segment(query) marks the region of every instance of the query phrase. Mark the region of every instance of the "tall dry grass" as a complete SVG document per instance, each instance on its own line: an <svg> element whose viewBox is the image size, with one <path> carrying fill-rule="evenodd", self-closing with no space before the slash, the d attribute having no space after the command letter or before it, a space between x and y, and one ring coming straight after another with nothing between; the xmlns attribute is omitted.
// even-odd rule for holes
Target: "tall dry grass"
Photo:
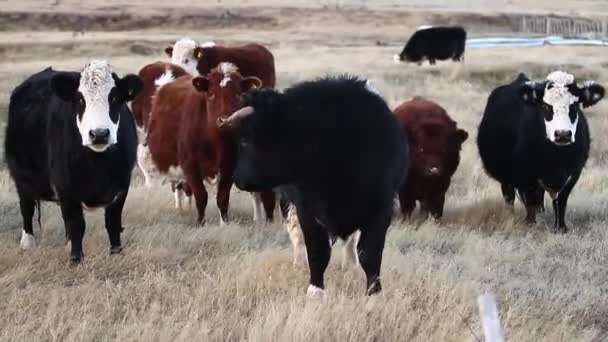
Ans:
<svg viewBox="0 0 608 342"><path fill-rule="evenodd" d="M558 66L608 85L603 48L576 47L506 48L467 51L465 67L453 77L454 64L442 64L434 68L394 65L391 60L396 48L374 46L331 47L315 44L292 41L290 32L277 32L284 42L274 47L280 87L330 73L351 72L370 78L392 107L418 94L438 101L470 136L463 149L462 161L448 194L445 218L441 224L416 217L407 223L393 222L387 240L382 271L384 292L373 300L365 297L364 273L359 269L342 269L335 255L327 272L328 299L325 303L305 299L309 270L292 266L291 246L282 224L254 225L248 197L234 190L230 212L235 221L220 229L214 202L210 201L207 227L196 228L194 210L178 213L173 207L173 198L168 188L145 189L137 173L125 210L124 254L111 257L101 212L88 213L84 264L70 269L63 239L63 224L58 208L50 203L43 206L42 229L34 229L40 246L27 254L19 250L21 222L16 194L6 171L0 179L0 341L142 341L193 340L304 341L321 340L354 341L476 341L481 335L475 297L488 290L496 294L507 341L602 341L608 330L608 215L608 190L605 171L608 155L607 120L608 100L587 111L593 140L591 157L572 196L566 218L573 231L560 236L549 231L553 220L550 203L536 226L525 227L520 203L512 214L502 202L499 187L482 170L475 143L476 131L490 89L515 77L520 70L538 78ZM114 55L103 42L81 48L77 45L68 53L52 50L47 55L16 51L20 58L0 61L0 104L5 107L9 89L27 75L49 64L63 68L80 68L90 56L109 55L119 73L134 72L146 63L164 56L136 57L125 54ZM195 38L220 32L192 33Z"/></svg>

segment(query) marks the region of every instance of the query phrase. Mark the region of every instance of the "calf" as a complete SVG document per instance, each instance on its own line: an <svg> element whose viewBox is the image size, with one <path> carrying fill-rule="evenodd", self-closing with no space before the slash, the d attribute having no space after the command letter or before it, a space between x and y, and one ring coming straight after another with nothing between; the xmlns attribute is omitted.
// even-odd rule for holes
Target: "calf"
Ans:
<svg viewBox="0 0 608 342"><path fill-rule="evenodd" d="M488 98L483 117L479 126L477 142L483 165L489 176L500 182L504 200L512 207L515 197L515 190L519 191L520 197L526 208L526 221L534 224L537 211L542 206L545 190L552 198L555 217L555 228L561 232L567 232L565 213L568 197L578 180L588 157L590 145L590 136L587 121L581 107L589 107L601 100L604 95L604 87L591 81L586 81L581 84L577 83L573 75L560 71L553 71L542 81L531 81L522 72L512 83L495 88Z"/></svg>
<svg viewBox="0 0 608 342"><path fill-rule="evenodd" d="M449 187L452 176L455 172L460 161L460 152L462 144L468 137L468 133L464 130L457 128L456 124L442 107L432 101L416 96L411 100L402 104L395 108L394 112L402 127L408 133L410 150L410 171L405 184L399 192L399 198L404 218L409 217L416 205L416 201L420 202L422 211L426 214L428 212L437 219L442 218L446 191Z"/></svg>
<svg viewBox="0 0 608 342"><path fill-rule="evenodd" d="M207 193L202 179L214 177L218 173L217 205L220 211L220 223L223 224L229 220L227 214L236 156L236 142L231 135L219 130L216 123L217 119L240 108L240 94L247 89L260 86L261 82L256 77L242 77L235 66L229 63L221 63L218 67L212 70L207 77L195 77L183 76L160 87L155 97L148 130L148 145L154 162L160 171L172 181L186 182L193 193L198 211L198 222L203 225L205 221L204 215L207 202Z"/></svg>
<svg viewBox="0 0 608 342"><path fill-rule="evenodd" d="M245 100L247 106L231 115L228 119L220 119L220 126L233 129L239 140L238 159L234 177L236 186L244 191L254 191L288 184L289 197L294 203L304 236L310 273L310 283L307 294L312 297L324 296L324 273L330 258L329 235L346 239L357 230L361 230L358 246L359 261L367 276L367 295L381 291L380 270L385 238L393 213L393 201L404 180L407 162L407 140L395 117L382 98L366 87L366 81L348 76L299 83L281 94L269 88L248 93Z"/></svg>
<svg viewBox="0 0 608 342"><path fill-rule="evenodd" d="M85 66L81 72L62 72L48 68L31 76L14 89L10 99L8 121L5 142L5 156L10 174L16 185L24 227L21 240L21 247L26 250L35 246L32 225L35 204L41 201L56 201L60 205L67 238L71 241L71 262L78 263L83 256L82 244L85 228L83 209L105 207L105 224L111 244L110 253L121 252L122 212L128 192L136 155L137 139L134 121L127 104L141 90L142 82L135 74L120 78L114 73L108 62L95 60Z"/></svg>
<svg viewBox="0 0 608 342"><path fill-rule="evenodd" d="M464 60L464 56L466 41L466 32L464 28L459 26L447 26L441 27L425 26L418 29L410 38L400 54L393 57L396 62L412 62L420 64L427 58L431 65L436 64L436 60L446 60L450 58L454 61L459 61Z"/></svg>

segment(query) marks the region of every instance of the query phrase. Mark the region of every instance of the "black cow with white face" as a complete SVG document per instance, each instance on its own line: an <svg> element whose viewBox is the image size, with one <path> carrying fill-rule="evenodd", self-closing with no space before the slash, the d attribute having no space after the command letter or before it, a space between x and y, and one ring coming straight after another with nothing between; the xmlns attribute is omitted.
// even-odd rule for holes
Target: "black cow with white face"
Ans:
<svg viewBox="0 0 608 342"><path fill-rule="evenodd" d="M464 60L464 56L467 32L462 26L424 26L417 29L411 36L401 52L393 58L395 62L407 62L421 64L426 59L432 65L436 64L436 60L444 60L451 59L456 62Z"/></svg>
<svg viewBox="0 0 608 342"><path fill-rule="evenodd" d="M105 223L111 245L111 253L121 252L122 212L130 184L131 174L136 158L137 139L133 116L126 103L134 98L142 87L142 82L136 75L128 75L123 78L117 76L107 61L92 61L80 72L61 72L48 68L31 76L14 89L10 99L8 122L5 141L5 155L10 173L15 182L20 201L20 207L23 220L21 247L26 250L36 246L31 223L36 203L43 201L56 201L60 205L67 237L71 243L71 261L80 262L82 255L82 241L85 229L83 208L105 208Z"/></svg>
<svg viewBox="0 0 608 342"><path fill-rule="evenodd" d="M528 223L534 223L538 209L542 206L545 191L549 193L553 201L556 229L562 232L568 231L564 217L568 198L579 177L589 155L590 143L590 134L586 118L580 107L591 107L604 97L604 87L589 80L578 84L573 75L560 71L551 72L543 81L530 81L523 72L512 83L498 87L489 96L483 117L479 127L477 143L484 168L490 176L500 182L505 201L512 206L515 198L515 190L518 191L527 211L526 219Z"/></svg>
<svg viewBox="0 0 608 342"><path fill-rule="evenodd" d="M322 297L324 293L324 275L331 253L330 236L346 239L359 228L360 232L358 247L359 261L367 277L367 293L370 295L381 291L380 270L386 233L393 215L393 201L404 180L407 170L407 138L387 104L367 82L350 76L333 77L300 83L286 90L282 94L270 89L255 90L245 96L245 107L224 120L220 118L220 126L233 128L240 141L234 184L244 191L255 191L287 185L289 200L294 203L304 236L310 271L310 283L307 294L311 297Z"/></svg>

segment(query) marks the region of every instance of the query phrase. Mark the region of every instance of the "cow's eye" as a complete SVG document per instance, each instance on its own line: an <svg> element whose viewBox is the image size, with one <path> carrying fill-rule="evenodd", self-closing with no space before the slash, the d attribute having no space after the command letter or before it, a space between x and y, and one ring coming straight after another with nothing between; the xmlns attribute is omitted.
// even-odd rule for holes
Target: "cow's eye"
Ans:
<svg viewBox="0 0 608 342"><path fill-rule="evenodd" d="M185 59L184 63L185 61L185 64L189 63L189 59Z"/></svg>

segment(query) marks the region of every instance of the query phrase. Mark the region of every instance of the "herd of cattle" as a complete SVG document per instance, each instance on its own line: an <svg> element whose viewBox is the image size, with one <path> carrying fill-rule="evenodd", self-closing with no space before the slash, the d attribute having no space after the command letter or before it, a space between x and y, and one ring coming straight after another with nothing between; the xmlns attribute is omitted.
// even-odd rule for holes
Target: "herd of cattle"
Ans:
<svg viewBox="0 0 608 342"><path fill-rule="evenodd" d="M446 192L460 161L461 146L469 137L440 105L419 95L391 110L379 92L365 79L347 75L304 81L281 91L276 90L275 62L272 53L262 45L222 46L211 43L199 44L186 37L164 50L171 59L146 65L135 75L118 76L106 60L93 60L78 72L47 69L37 72L18 85L11 94L5 145L6 162L16 186L23 220L21 247L26 250L36 246L31 219L42 201L55 201L60 205L67 240L71 243L70 261L77 264L83 256L82 243L85 227L83 209L105 208L105 224L113 253L121 253L122 213L136 162L146 178L146 184L170 184L175 194L176 207L182 208L183 195L195 201L198 224L204 225L209 186L217 186L217 203L221 225L229 221L229 196L233 184L252 195L254 222L264 217L272 221L277 198L294 247L294 262L308 263L310 271L309 297L324 295L324 274L336 238L345 240L345 257L361 265L367 277L367 295L381 291L380 269L387 230L392 220L394 200L398 197L404 220L408 218L419 201L421 210L437 219L442 218ZM568 196L578 180L590 150L589 128L581 107L592 106L604 97L604 87L591 81L578 82L571 74L555 70L543 80L531 81L522 73L510 84L499 86L490 93L478 133L477 142L482 163L487 173L501 184L505 202L513 206L516 190L527 210L526 221L532 224L547 192L553 200L556 229L566 233L565 213ZM462 31L453 35L458 42L451 45L460 51ZM461 51L454 60L462 59Z"/></svg>

